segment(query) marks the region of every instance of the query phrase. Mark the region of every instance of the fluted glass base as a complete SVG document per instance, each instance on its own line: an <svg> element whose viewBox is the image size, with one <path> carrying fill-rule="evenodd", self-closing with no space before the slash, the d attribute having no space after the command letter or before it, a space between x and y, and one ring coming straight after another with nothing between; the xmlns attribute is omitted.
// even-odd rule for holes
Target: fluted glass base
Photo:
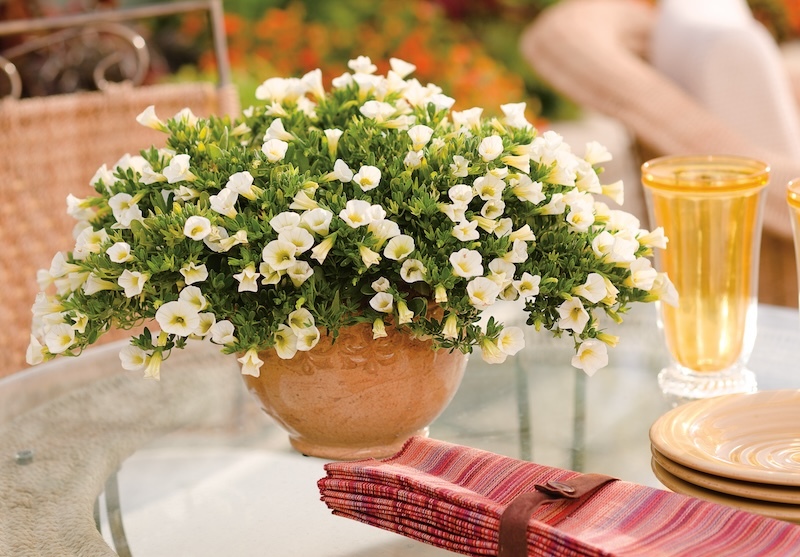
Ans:
<svg viewBox="0 0 800 557"><path fill-rule="evenodd" d="M755 374L743 366L738 366L717 372L696 372L673 363L672 365L661 370L658 376L658 382L664 396L674 404L700 399L735 393L750 393L757 391L757 384Z"/></svg>

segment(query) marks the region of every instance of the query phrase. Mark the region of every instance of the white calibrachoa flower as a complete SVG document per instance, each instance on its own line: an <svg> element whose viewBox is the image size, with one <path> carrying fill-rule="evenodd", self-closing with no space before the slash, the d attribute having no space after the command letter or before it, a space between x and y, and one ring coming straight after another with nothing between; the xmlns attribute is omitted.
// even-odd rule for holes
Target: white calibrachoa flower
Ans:
<svg viewBox="0 0 800 557"><path fill-rule="evenodd" d="M183 231L185 235L193 240L200 241L206 238L211 233L212 229L210 220L208 218L201 216L193 215L186 220Z"/></svg>
<svg viewBox="0 0 800 557"><path fill-rule="evenodd" d="M381 173L380 169L374 166L365 165L360 168L358 172L352 177L352 181L359 185L362 191L368 191L377 187L380 183Z"/></svg>
<svg viewBox="0 0 800 557"><path fill-rule="evenodd" d="M250 375L255 377L259 377L261 368L265 362L259 358L258 351L255 349L250 349L241 357L237 360L242 364L241 371L243 375Z"/></svg>
<svg viewBox="0 0 800 557"><path fill-rule="evenodd" d="M557 308L560 318L558 323L560 328L567 330L572 330L576 332L582 332L590 319L589 315L581 301L578 297L573 297L565 301Z"/></svg>
<svg viewBox="0 0 800 557"><path fill-rule="evenodd" d="M378 292L369 301L370 306L376 311L383 313L392 313L394 304L393 296L387 292Z"/></svg>
<svg viewBox="0 0 800 557"><path fill-rule="evenodd" d="M262 151L267 158L268 161L272 163L276 163L283 160L287 152L289 144L285 141L273 138L266 141L262 146Z"/></svg>
<svg viewBox="0 0 800 557"><path fill-rule="evenodd" d="M244 268L241 272L233 275L233 276L239 283L238 292L242 292L246 291L253 292L258 292L258 279L261 275L256 270L254 264L250 264Z"/></svg>
<svg viewBox="0 0 800 557"><path fill-rule="evenodd" d="M402 261L412 253L415 249L414 239L407 235L401 234L391 238L384 249L384 255L389 259L397 261Z"/></svg>
<svg viewBox="0 0 800 557"><path fill-rule="evenodd" d="M165 303L156 311L155 318L161 328L164 332L182 337L186 337L193 333L198 327L200 322L199 313L195 305L187 301L179 300Z"/></svg>
<svg viewBox="0 0 800 557"><path fill-rule="evenodd" d="M131 253L131 246L126 242L116 242L106 250L106 253L112 262L117 263L123 263L131 261L134 259Z"/></svg>
<svg viewBox="0 0 800 557"><path fill-rule="evenodd" d="M449 260L453 268L454 274L461 277L468 278L481 275L483 274L482 258L480 252L463 248L460 250L450 255Z"/></svg>
<svg viewBox="0 0 800 557"><path fill-rule="evenodd" d="M132 345L128 345L120 351L119 356L122 368L129 371L139 371L144 369L147 364L149 356L145 351L138 347Z"/></svg>
<svg viewBox="0 0 800 557"><path fill-rule="evenodd" d="M589 339L580 343L577 354L572 357L571 364L575 367L584 371L587 375L592 376L599 369L606 366L608 363L607 345L599 340Z"/></svg>
<svg viewBox="0 0 800 557"><path fill-rule="evenodd" d="M374 338L409 333L439 349L469 353L480 348L486 361L501 362L522 347L522 332L484 314L497 300L512 301L537 326L572 338L577 354L572 364L591 373L603 364L604 346L613 347L617 338L599 326L619 320L635 302L674 302L678 295L669 279L654 270L648 258L668 244L662 230L642 230L637 218L600 200L601 194L622 202L622 183L601 179L601 166L612 157L603 146L591 141L578 154L554 131L539 132L526 120L524 103L503 104L499 117L486 117L482 106L458 111L439 86L411 78L414 66L394 58L385 76L369 58L360 57L325 90L320 69L298 77L272 77L256 89L257 102L237 118L198 118L187 109L162 122L151 106L136 118L142 124L167 133L166 146L121 156L115 165L101 167L92 179L92 194L76 192L67 199L67 212L75 218L73 250L56 256L36 277L41 293L33 304L32 337L25 356L32 365L61 354L76 355L114 326L156 322L156 333L137 334L123 357L125 366L158 379L163 361L177 348L204 339L240 359L243 373L258 374L265 351L274 350L282 359L317 348L322 328L333 337L350 324L369 323Z"/></svg>
<svg viewBox="0 0 800 557"><path fill-rule="evenodd" d="M118 283L124 290L125 296L129 298L140 295L143 291L144 285L149 278L149 275L136 271L132 271L125 269L118 279Z"/></svg>
<svg viewBox="0 0 800 557"><path fill-rule="evenodd" d="M196 283L205 281L208 277L208 271L205 264L201 264L199 265L194 262L190 262L180 268L180 272L184 279L186 285L190 285Z"/></svg>

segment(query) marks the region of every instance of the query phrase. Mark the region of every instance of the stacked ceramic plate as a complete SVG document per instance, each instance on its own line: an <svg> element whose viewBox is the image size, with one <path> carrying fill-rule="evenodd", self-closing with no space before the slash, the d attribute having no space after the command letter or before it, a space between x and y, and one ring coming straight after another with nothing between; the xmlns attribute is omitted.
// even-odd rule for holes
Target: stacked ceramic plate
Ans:
<svg viewBox="0 0 800 557"><path fill-rule="evenodd" d="M777 390L746 394L728 395L687 403L666 413L654 423L650 430L653 471L661 483L673 491L740 508L774 518L800 523L800 390Z"/></svg>

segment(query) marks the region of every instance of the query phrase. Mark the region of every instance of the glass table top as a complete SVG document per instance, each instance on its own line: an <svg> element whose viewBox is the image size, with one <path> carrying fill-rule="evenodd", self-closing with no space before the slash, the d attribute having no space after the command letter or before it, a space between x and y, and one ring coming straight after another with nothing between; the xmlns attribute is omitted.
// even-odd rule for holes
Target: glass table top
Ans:
<svg viewBox="0 0 800 557"><path fill-rule="evenodd" d="M0 379L0 556L15 555L19 548L35 548L42 554L243 556L430 556L453 554L357 522L333 516L320 500L316 483L323 475L324 460L305 457L293 451L284 432L271 422L246 390L234 357L221 355L214 346L200 343L173 354L164 364L160 383L120 369L117 354L121 344L96 347L78 358L64 358ZM652 472L648 429L670 406L659 391L655 375L668 360L652 306L635 307L617 330L621 343L610 352L609 366L590 378L571 367L572 342L528 330L525 349L502 365L486 365L477 354L472 355L462 384L452 403L430 428L431 437L562 468L607 474L654 487L662 487ZM749 365L757 374L760 389L800 388L800 317L796 310L761 305L758 314L758 337Z"/></svg>

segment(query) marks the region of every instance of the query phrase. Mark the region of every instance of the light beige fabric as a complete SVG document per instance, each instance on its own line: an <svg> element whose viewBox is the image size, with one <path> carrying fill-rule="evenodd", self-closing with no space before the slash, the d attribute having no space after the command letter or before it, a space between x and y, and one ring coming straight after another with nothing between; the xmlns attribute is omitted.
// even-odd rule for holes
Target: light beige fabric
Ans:
<svg viewBox="0 0 800 557"><path fill-rule="evenodd" d="M768 189L765 211L759 298L762 302L797 306L797 284L790 224L785 196L785 185L791 179L800 175L800 160L773 152L741 135L653 67L646 58L656 15L654 6L639 0L564 0L545 11L526 29L521 42L522 53L533 68L554 87L579 104L615 118L627 126L644 148L647 156L672 154L711 153L735 154L757 158L768 162L772 168L771 184Z"/></svg>
<svg viewBox="0 0 800 557"><path fill-rule="evenodd" d="M0 353L0 377L25 367L25 352L29 339L31 319L30 309L38 290L36 270L49 267L54 253L74 248L72 231L76 221L66 213L66 198L69 193L83 198L94 191L88 183L101 164L113 165L125 153L135 154L151 145L164 146L165 135L137 124L134 118L151 103L162 118L170 117L183 108L188 106L199 116L238 113L238 101L234 87L218 89L212 84L184 83L135 88L124 85L115 86L105 92L85 92L41 98L0 100L0 187L3 195L0 204L0 235L3 239L0 251Z"/></svg>

